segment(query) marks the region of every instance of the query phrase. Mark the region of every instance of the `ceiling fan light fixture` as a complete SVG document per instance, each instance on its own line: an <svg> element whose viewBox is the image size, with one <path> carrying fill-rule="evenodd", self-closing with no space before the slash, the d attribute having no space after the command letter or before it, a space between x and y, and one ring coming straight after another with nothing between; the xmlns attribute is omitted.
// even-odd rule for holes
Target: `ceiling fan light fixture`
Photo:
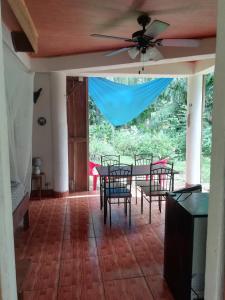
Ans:
<svg viewBox="0 0 225 300"><path fill-rule="evenodd" d="M158 47L150 47L149 50L149 54L148 52L149 58L149 60L157 61L162 59L164 58L160 51L156 48Z"/></svg>
<svg viewBox="0 0 225 300"><path fill-rule="evenodd" d="M131 59L135 59L139 53L139 49L137 47L133 47L129 49L128 52L129 55Z"/></svg>
<svg viewBox="0 0 225 300"><path fill-rule="evenodd" d="M145 54L147 53L142 53L141 51L140 60L141 62L145 62L149 61L148 55Z"/></svg>

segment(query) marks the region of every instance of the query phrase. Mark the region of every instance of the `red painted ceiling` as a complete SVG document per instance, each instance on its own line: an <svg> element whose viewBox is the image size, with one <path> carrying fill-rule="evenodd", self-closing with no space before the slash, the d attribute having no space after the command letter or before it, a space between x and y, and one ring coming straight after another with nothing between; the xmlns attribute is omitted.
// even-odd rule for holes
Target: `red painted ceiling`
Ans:
<svg viewBox="0 0 225 300"><path fill-rule="evenodd" d="M38 0L25 0L26 3L39 34L39 50L36 56L42 57L57 56L93 52L121 48L127 45L127 42L105 39L90 38L90 34L95 33L131 37L132 33L140 28L136 21L136 16L129 17L111 27L105 28L104 25L119 16L123 16L132 4L132 0L48 0L44 1ZM139 10L144 12L159 11L153 18L163 20L171 25L160 37L165 38L198 38L211 37L216 35L216 0L144 0ZM19 26L8 5L6 0L2 0L2 15L4 23L12 30L18 30Z"/></svg>

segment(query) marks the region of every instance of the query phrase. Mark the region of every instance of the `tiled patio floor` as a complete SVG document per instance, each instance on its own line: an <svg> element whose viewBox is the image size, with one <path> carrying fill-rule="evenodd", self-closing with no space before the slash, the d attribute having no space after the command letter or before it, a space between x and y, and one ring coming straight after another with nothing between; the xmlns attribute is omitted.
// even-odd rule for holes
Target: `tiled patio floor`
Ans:
<svg viewBox="0 0 225 300"><path fill-rule="evenodd" d="M30 258L32 263L30 270L23 283L24 300L56 300L96 299L125 300L129 299L136 300L169 300L173 299L162 276L163 268L163 246L164 216L165 211L164 207L161 215L158 211L157 204L153 204L152 225L148 225L148 210L146 206L144 215L140 215L140 209L133 198L132 215L132 228L129 229L123 210L123 205L113 207L112 229L108 225L104 226L102 212L99 208L99 197L96 193L91 192L71 195L65 199L51 199L31 202L30 209L31 224L29 231L18 230L15 236L16 259Z"/></svg>

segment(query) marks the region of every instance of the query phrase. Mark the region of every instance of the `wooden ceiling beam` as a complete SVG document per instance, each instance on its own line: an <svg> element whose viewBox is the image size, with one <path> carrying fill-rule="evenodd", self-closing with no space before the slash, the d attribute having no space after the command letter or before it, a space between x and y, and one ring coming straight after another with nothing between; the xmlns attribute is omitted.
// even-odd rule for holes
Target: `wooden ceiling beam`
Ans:
<svg viewBox="0 0 225 300"><path fill-rule="evenodd" d="M28 9L24 1L25 0L7 0L18 22L22 28L28 39L33 48L34 52L36 52L37 54L38 48L38 33L36 28L34 24Z"/></svg>

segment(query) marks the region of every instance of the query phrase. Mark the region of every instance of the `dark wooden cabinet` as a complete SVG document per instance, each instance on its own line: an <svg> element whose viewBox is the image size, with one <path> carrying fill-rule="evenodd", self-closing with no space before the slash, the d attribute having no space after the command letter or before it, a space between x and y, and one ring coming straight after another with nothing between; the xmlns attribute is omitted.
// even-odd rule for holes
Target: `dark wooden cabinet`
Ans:
<svg viewBox="0 0 225 300"><path fill-rule="evenodd" d="M174 296L175 300L203 299L205 266L206 244L207 227L208 205L208 193L172 193L168 195L166 203L165 232L164 265L164 276Z"/></svg>

